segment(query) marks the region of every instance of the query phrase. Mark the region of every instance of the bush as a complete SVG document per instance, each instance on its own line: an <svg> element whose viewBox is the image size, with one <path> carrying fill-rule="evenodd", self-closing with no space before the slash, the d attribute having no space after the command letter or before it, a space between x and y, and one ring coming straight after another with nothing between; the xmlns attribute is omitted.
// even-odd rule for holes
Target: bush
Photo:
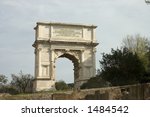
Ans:
<svg viewBox="0 0 150 117"><path fill-rule="evenodd" d="M99 76L95 76L97 77L93 77L89 79L86 83L82 84L80 88L83 89L97 88L106 87L110 86L111 84L103 79Z"/></svg>
<svg viewBox="0 0 150 117"><path fill-rule="evenodd" d="M56 90L64 90L68 89L68 85L63 81L62 80L57 82L56 81L55 86Z"/></svg>
<svg viewBox="0 0 150 117"><path fill-rule="evenodd" d="M0 93L8 93L14 95L14 94L18 94L19 92L12 86L8 85L4 85L0 87Z"/></svg>
<svg viewBox="0 0 150 117"><path fill-rule="evenodd" d="M74 83L68 83L70 84L66 84L68 85L68 89L72 90L73 88L74 90Z"/></svg>

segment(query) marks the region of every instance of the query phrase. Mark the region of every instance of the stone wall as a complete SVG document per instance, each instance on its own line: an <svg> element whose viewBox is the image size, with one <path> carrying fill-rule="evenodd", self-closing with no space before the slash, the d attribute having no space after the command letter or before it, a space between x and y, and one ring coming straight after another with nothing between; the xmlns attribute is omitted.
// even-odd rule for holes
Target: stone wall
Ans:
<svg viewBox="0 0 150 117"><path fill-rule="evenodd" d="M60 99L65 100L77 99L80 100L140 100L149 99L150 95L150 84L148 83L146 84L139 84L133 85L121 86L115 87L101 88L89 89L77 91L72 92L74 93L67 94L63 93L53 94L52 97L53 100L62 100Z"/></svg>
<svg viewBox="0 0 150 117"><path fill-rule="evenodd" d="M45 92L38 93L26 94L12 95L4 93L0 94L0 100L4 99L5 100L41 100L143 100L150 99L150 83L146 83L148 84L138 84L134 85L120 86L116 87L100 88L91 89L71 91L66 91L63 93Z"/></svg>

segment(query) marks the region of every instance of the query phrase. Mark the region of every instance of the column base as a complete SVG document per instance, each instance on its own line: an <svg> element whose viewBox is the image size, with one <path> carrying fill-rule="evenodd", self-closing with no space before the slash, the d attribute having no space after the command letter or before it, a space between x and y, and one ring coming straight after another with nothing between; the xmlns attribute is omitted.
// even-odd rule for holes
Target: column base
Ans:
<svg viewBox="0 0 150 117"><path fill-rule="evenodd" d="M55 90L55 81L50 79L35 79L33 82L33 92L44 91Z"/></svg>

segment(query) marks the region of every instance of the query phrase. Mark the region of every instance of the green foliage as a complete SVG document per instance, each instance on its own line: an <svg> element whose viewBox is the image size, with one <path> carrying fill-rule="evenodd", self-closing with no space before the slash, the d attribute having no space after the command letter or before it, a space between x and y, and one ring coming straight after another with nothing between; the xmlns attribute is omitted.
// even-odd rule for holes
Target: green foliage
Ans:
<svg viewBox="0 0 150 117"><path fill-rule="evenodd" d="M56 90L64 90L68 89L68 85L63 81L62 80L57 82L56 81L55 86Z"/></svg>
<svg viewBox="0 0 150 117"><path fill-rule="evenodd" d="M16 94L20 93L16 90L17 89L10 85L3 85L5 86L1 86L0 89L0 93L5 93L14 94L12 95Z"/></svg>
<svg viewBox="0 0 150 117"><path fill-rule="evenodd" d="M101 78L100 76L95 76L97 77L93 77L89 79L85 84L84 82L80 88L83 89L97 88L106 87L110 86L110 83Z"/></svg>
<svg viewBox="0 0 150 117"><path fill-rule="evenodd" d="M112 49L110 54L103 54L102 60L100 61L101 67L102 65L101 72L101 77L107 81L108 81L113 85L125 85L137 83L141 81L145 72L145 69L142 63L136 53L134 54L126 48L124 48L121 50L117 49L117 50Z"/></svg>
<svg viewBox="0 0 150 117"><path fill-rule="evenodd" d="M32 76L29 74L24 74L21 72L17 75L13 74L11 75L12 77L11 85L20 93L25 93L33 91L32 90L32 86L33 76Z"/></svg>
<svg viewBox="0 0 150 117"><path fill-rule="evenodd" d="M0 85L3 85L7 83L7 81L8 81L6 76L1 74L0 75Z"/></svg>
<svg viewBox="0 0 150 117"><path fill-rule="evenodd" d="M67 84L68 88L69 89L74 89L74 83L71 83Z"/></svg>

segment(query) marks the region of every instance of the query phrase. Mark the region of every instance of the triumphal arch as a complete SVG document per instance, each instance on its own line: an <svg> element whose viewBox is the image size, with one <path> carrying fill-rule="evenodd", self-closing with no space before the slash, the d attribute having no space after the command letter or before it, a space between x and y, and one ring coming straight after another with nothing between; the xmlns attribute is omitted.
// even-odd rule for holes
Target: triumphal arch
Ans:
<svg viewBox="0 0 150 117"><path fill-rule="evenodd" d="M96 69L95 64L95 59L96 47L99 43L96 43L95 32L96 26L92 25L71 24L67 23L55 23L49 22L51 23L42 22L38 22L35 28L35 41L33 45L35 49L35 74L34 87L34 91L49 90L54 89L55 85L55 63L57 59L61 57L65 57L72 61L74 66L74 80L75 88L79 88L81 85L83 83L93 76L95 76ZM62 69L65 69L65 66L63 66ZM66 78L61 78L64 79Z"/></svg>

